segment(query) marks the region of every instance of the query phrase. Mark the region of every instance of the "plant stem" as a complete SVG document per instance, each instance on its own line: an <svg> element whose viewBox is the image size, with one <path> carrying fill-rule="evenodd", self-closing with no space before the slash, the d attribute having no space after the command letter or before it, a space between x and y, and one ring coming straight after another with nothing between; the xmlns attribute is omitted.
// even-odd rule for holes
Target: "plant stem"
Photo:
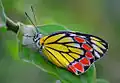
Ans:
<svg viewBox="0 0 120 83"><path fill-rule="evenodd" d="M8 17L4 17L6 18L6 22L7 30L11 30L12 31L15 33L17 33L19 29L19 25L18 24L14 22L10 19Z"/></svg>

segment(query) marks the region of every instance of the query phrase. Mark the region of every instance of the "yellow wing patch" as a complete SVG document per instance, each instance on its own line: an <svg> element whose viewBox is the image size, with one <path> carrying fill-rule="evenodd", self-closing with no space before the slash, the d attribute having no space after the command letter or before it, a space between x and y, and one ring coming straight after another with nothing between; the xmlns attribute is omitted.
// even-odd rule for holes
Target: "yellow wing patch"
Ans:
<svg viewBox="0 0 120 83"><path fill-rule="evenodd" d="M74 58L73 58L66 53L62 53L62 54L69 62L73 62L74 60Z"/></svg>
<svg viewBox="0 0 120 83"><path fill-rule="evenodd" d="M70 56L76 59L80 58L81 55L80 55L73 53L69 53Z"/></svg>
<svg viewBox="0 0 120 83"><path fill-rule="evenodd" d="M58 50L58 51L69 52L69 51L67 47L61 44L48 44L44 46L47 47L48 47Z"/></svg>
<svg viewBox="0 0 120 83"><path fill-rule="evenodd" d="M62 64L57 61L59 60L56 60L56 59L51 53L44 49L43 48L43 52L48 59L49 60L53 63L59 67L60 67L64 66ZM49 48L48 47L48 49L49 49Z"/></svg>
<svg viewBox="0 0 120 83"><path fill-rule="evenodd" d="M50 57L55 60L51 61L58 66L63 67L68 67L66 66L70 64L69 63L59 52L49 48L45 48L50 52L51 52L52 55ZM58 64L59 63L61 64Z"/></svg>
<svg viewBox="0 0 120 83"><path fill-rule="evenodd" d="M74 40L70 37L64 37L66 38L62 38L62 39L58 41L59 43L70 42L74 42Z"/></svg>
<svg viewBox="0 0 120 83"><path fill-rule="evenodd" d="M100 39L94 37L89 37L93 40L100 41L102 40L98 40Z"/></svg>
<svg viewBox="0 0 120 83"><path fill-rule="evenodd" d="M67 48L71 50L71 51L79 54L82 55L84 54L84 51L81 49L69 47Z"/></svg>
<svg viewBox="0 0 120 83"><path fill-rule="evenodd" d="M59 35L52 36L45 40L44 44L45 42L45 44L48 43L54 42L60 38L66 35L64 34L57 34Z"/></svg>
<svg viewBox="0 0 120 83"><path fill-rule="evenodd" d="M76 43L69 43L64 45L70 46L75 47L81 48L80 47L80 45Z"/></svg>

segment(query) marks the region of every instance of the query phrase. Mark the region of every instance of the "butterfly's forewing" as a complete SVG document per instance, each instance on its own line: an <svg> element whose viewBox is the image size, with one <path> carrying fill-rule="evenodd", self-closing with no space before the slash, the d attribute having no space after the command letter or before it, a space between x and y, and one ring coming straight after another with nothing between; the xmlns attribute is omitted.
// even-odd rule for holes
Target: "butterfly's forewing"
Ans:
<svg viewBox="0 0 120 83"><path fill-rule="evenodd" d="M70 71L76 74L77 75L79 75L79 73L83 73L86 72L93 62L96 61L96 60L101 58L105 53L107 51L108 45L105 41L98 37L86 34L84 34L76 32L64 31L65 32L60 32L54 33L51 35L50 35L44 39L43 47L43 51L45 55L48 59L50 61L54 64L58 66L59 67L65 68Z"/></svg>

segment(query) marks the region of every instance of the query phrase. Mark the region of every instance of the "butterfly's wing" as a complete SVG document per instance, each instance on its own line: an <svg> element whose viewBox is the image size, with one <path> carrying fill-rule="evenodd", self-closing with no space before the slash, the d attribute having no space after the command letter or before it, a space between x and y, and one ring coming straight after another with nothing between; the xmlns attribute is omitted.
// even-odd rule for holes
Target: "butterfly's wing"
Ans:
<svg viewBox="0 0 120 83"><path fill-rule="evenodd" d="M103 56L104 56L104 55L108 48L108 44L105 41L98 37L86 34L84 34L76 32L64 31L66 32L61 32L53 33L52 35L48 35L50 36L44 38L43 48L43 52L48 59L50 61L54 64L58 66L59 67L65 68L70 71L76 74L76 75L80 75L78 74L86 72L89 67L90 67L93 62L99 59Z"/></svg>

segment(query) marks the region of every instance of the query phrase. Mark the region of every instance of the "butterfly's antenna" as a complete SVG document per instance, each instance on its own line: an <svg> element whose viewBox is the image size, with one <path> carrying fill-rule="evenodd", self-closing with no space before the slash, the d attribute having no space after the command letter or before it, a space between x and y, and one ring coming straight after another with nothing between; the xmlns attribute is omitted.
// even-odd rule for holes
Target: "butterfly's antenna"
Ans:
<svg viewBox="0 0 120 83"><path fill-rule="evenodd" d="M31 4L31 8L34 18L35 23L37 26L37 21L36 17L33 6Z"/></svg>
<svg viewBox="0 0 120 83"><path fill-rule="evenodd" d="M34 9L32 5L31 4L31 9L34 17L35 25L37 25L37 20ZM40 33L38 29L37 28L36 26L37 33L38 31Z"/></svg>
<svg viewBox="0 0 120 83"><path fill-rule="evenodd" d="M35 28L36 26L31 19L27 13L26 11L25 14L27 18L28 18L30 22L34 25Z"/></svg>
<svg viewBox="0 0 120 83"><path fill-rule="evenodd" d="M34 24L32 20L27 13L26 11L25 14L26 16L29 20L34 26L37 32L39 32L36 25Z"/></svg>

